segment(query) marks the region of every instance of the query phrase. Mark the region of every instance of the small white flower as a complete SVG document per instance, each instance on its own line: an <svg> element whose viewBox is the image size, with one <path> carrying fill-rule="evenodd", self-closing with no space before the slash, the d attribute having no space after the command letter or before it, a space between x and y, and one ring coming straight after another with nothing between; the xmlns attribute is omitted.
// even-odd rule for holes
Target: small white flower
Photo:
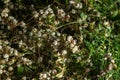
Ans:
<svg viewBox="0 0 120 80"><path fill-rule="evenodd" d="M72 40L70 44L70 48L73 48L76 44L76 40Z"/></svg>
<svg viewBox="0 0 120 80"><path fill-rule="evenodd" d="M53 43L55 46L58 45L58 41L56 39Z"/></svg>
<svg viewBox="0 0 120 80"><path fill-rule="evenodd" d="M31 32L30 31L29 36L33 36L33 32Z"/></svg>
<svg viewBox="0 0 120 80"><path fill-rule="evenodd" d="M6 80L10 80L12 79L8 77Z"/></svg>
<svg viewBox="0 0 120 80"><path fill-rule="evenodd" d="M7 72L4 68L3 72L6 73Z"/></svg>
<svg viewBox="0 0 120 80"><path fill-rule="evenodd" d="M3 11L3 13L6 12L4 13L8 13L10 10L7 8L6 7Z"/></svg>
<svg viewBox="0 0 120 80"><path fill-rule="evenodd" d="M108 56L112 56L112 53L108 53Z"/></svg>
<svg viewBox="0 0 120 80"><path fill-rule="evenodd" d="M60 18L64 18L65 17L65 13L63 9L58 9L57 13L58 11L58 17Z"/></svg>
<svg viewBox="0 0 120 80"><path fill-rule="evenodd" d="M37 36L40 37L41 37L42 33L41 35L41 31L38 31L38 32Z"/></svg>
<svg viewBox="0 0 120 80"><path fill-rule="evenodd" d="M9 8L12 9L14 8L14 5L11 3L10 2Z"/></svg>
<svg viewBox="0 0 120 80"><path fill-rule="evenodd" d="M67 15L66 17L66 21L69 22L70 18L70 15Z"/></svg>
<svg viewBox="0 0 120 80"><path fill-rule="evenodd" d="M38 47L42 47L40 46L43 44L39 43L37 45Z"/></svg>
<svg viewBox="0 0 120 80"><path fill-rule="evenodd" d="M72 50L73 53L76 53L78 50L78 46L75 46Z"/></svg>
<svg viewBox="0 0 120 80"><path fill-rule="evenodd" d="M53 76L54 75L57 74L57 70L55 69L53 70L52 71Z"/></svg>
<svg viewBox="0 0 120 80"><path fill-rule="evenodd" d="M102 73L101 75L105 75L107 73L103 72ZM99 77L101 76L99 75L98 75Z"/></svg>
<svg viewBox="0 0 120 80"><path fill-rule="evenodd" d="M108 47L104 46L104 50L105 49Z"/></svg>
<svg viewBox="0 0 120 80"><path fill-rule="evenodd" d="M107 33L105 33L105 36L108 37L110 35Z"/></svg>
<svg viewBox="0 0 120 80"><path fill-rule="evenodd" d="M14 20L14 17L13 16L9 16L8 19L9 20Z"/></svg>
<svg viewBox="0 0 120 80"><path fill-rule="evenodd" d="M38 30L35 28L33 28L33 32L36 33Z"/></svg>
<svg viewBox="0 0 120 80"><path fill-rule="evenodd" d="M18 51L16 50L14 50L14 55L17 56L18 56Z"/></svg>
<svg viewBox="0 0 120 80"><path fill-rule="evenodd" d="M74 9L72 9L71 13L74 14L76 13L76 10Z"/></svg>
<svg viewBox="0 0 120 80"><path fill-rule="evenodd" d="M53 32L51 34L52 36L56 36L54 35L57 33Z"/></svg>
<svg viewBox="0 0 120 80"><path fill-rule="evenodd" d="M49 14L49 11L47 9L44 14L47 15Z"/></svg>
<svg viewBox="0 0 120 80"><path fill-rule="evenodd" d="M100 17L101 15L100 11L99 13L98 11L97 16Z"/></svg>
<svg viewBox="0 0 120 80"><path fill-rule="evenodd" d="M21 47L23 45L23 41L21 40L19 43L19 47Z"/></svg>
<svg viewBox="0 0 120 80"><path fill-rule="evenodd" d="M33 12L33 17L36 18L40 17L39 16L39 13L36 11Z"/></svg>
<svg viewBox="0 0 120 80"><path fill-rule="evenodd" d="M68 2L72 5L76 4L75 3L75 1L71 0Z"/></svg>
<svg viewBox="0 0 120 80"><path fill-rule="evenodd" d="M102 23L106 26L108 26L110 24L109 21L104 21L104 23Z"/></svg>
<svg viewBox="0 0 120 80"><path fill-rule="evenodd" d="M43 79L49 80L47 79L48 77L47 73L40 73L39 78L41 80L45 80Z"/></svg>
<svg viewBox="0 0 120 80"><path fill-rule="evenodd" d="M8 71L12 71L13 69L13 67L9 67L8 70Z"/></svg>
<svg viewBox="0 0 120 80"><path fill-rule="evenodd" d="M107 60L109 58L105 57L104 60Z"/></svg>
<svg viewBox="0 0 120 80"><path fill-rule="evenodd" d="M8 54L4 54L4 56L2 56L6 59L10 57L9 56Z"/></svg>
<svg viewBox="0 0 120 80"><path fill-rule="evenodd" d="M22 27L26 25L25 22L22 21L21 24Z"/></svg>
<svg viewBox="0 0 120 80"><path fill-rule="evenodd" d="M81 57L77 57L77 60L78 62L82 60Z"/></svg>
<svg viewBox="0 0 120 80"><path fill-rule="evenodd" d="M45 72L43 75L44 80L46 77L47 79L47 74Z"/></svg>
<svg viewBox="0 0 120 80"><path fill-rule="evenodd" d="M56 15L52 14L48 17L51 18L52 18Z"/></svg>
<svg viewBox="0 0 120 80"><path fill-rule="evenodd" d="M4 73L3 72L2 68L1 70L0 68L0 74Z"/></svg>
<svg viewBox="0 0 120 80"><path fill-rule="evenodd" d="M63 63L67 62L67 59L65 57L63 60ZM65 64L64 65L65 67Z"/></svg>
<svg viewBox="0 0 120 80"><path fill-rule="evenodd" d="M9 31L11 27L8 25L7 28Z"/></svg>
<svg viewBox="0 0 120 80"><path fill-rule="evenodd" d="M19 22L15 19L13 19L14 26L15 25Z"/></svg>
<svg viewBox="0 0 120 80"><path fill-rule="evenodd" d="M52 32L52 30L50 29L45 30L48 32Z"/></svg>
<svg viewBox="0 0 120 80"><path fill-rule="evenodd" d="M54 23L55 25L59 25L57 24L61 23L57 20L55 20Z"/></svg>
<svg viewBox="0 0 120 80"><path fill-rule="evenodd" d="M42 14L45 12L42 10L39 11L41 15Z"/></svg>
<svg viewBox="0 0 120 80"><path fill-rule="evenodd" d="M62 53L64 55L68 54L67 53L67 50L63 50Z"/></svg>
<svg viewBox="0 0 120 80"><path fill-rule="evenodd" d="M2 65L0 65L0 69L3 69L5 67Z"/></svg>
<svg viewBox="0 0 120 80"><path fill-rule="evenodd" d="M17 63L17 67L20 67L21 66L20 62L18 65Z"/></svg>
<svg viewBox="0 0 120 80"><path fill-rule="evenodd" d="M2 11L1 16L4 17L8 17L9 10L10 9L6 8Z"/></svg>
<svg viewBox="0 0 120 80"><path fill-rule="evenodd" d="M32 78L32 80L37 80L34 78Z"/></svg>
<svg viewBox="0 0 120 80"><path fill-rule="evenodd" d="M12 47L10 50L10 54L12 54L14 50Z"/></svg>
<svg viewBox="0 0 120 80"><path fill-rule="evenodd" d="M43 57L39 57L37 61L39 63L43 61Z"/></svg>
<svg viewBox="0 0 120 80"><path fill-rule="evenodd" d="M73 39L72 44L76 45L77 41L75 39L74 41Z"/></svg>
<svg viewBox="0 0 120 80"><path fill-rule="evenodd" d="M8 17L8 13L1 13L1 16L4 17Z"/></svg>
<svg viewBox="0 0 120 80"><path fill-rule="evenodd" d="M26 76L25 76L21 78L23 79L21 80L27 80Z"/></svg>
<svg viewBox="0 0 120 80"><path fill-rule="evenodd" d="M5 58L5 62L8 62L9 58Z"/></svg>
<svg viewBox="0 0 120 80"><path fill-rule="evenodd" d="M67 39L68 42L70 42L74 39L73 38L72 36L68 36Z"/></svg>
<svg viewBox="0 0 120 80"><path fill-rule="evenodd" d="M61 35L58 31L57 34L57 36L60 36Z"/></svg>
<svg viewBox="0 0 120 80"><path fill-rule="evenodd" d="M44 18L48 17L47 16L45 12L42 16Z"/></svg>
<svg viewBox="0 0 120 80"><path fill-rule="evenodd" d="M70 48L72 48L76 45L72 43L71 43L70 46Z"/></svg>
<svg viewBox="0 0 120 80"><path fill-rule="evenodd" d="M53 13L53 10L49 7L47 10L51 13Z"/></svg>
<svg viewBox="0 0 120 80"><path fill-rule="evenodd" d="M111 62L112 63L114 64L115 62L116 61L112 59Z"/></svg>
<svg viewBox="0 0 120 80"><path fill-rule="evenodd" d="M82 3L78 3L75 7L79 9L83 8L82 7Z"/></svg>
<svg viewBox="0 0 120 80"><path fill-rule="evenodd" d="M60 56L60 53L58 51L57 55Z"/></svg>
<svg viewBox="0 0 120 80"><path fill-rule="evenodd" d="M4 41L4 44L9 44L9 42L8 41Z"/></svg>
<svg viewBox="0 0 120 80"><path fill-rule="evenodd" d="M10 2L10 0L4 0L5 5L6 4Z"/></svg>
<svg viewBox="0 0 120 80"><path fill-rule="evenodd" d="M108 70L112 70L113 66L112 64L109 64Z"/></svg>
<svg viewBox="0 0 120 80"><path fill-rule="evenodd" d="M12 61L9 61L8 64L11 65L15 63L15 60L13 58Z"/></svg>
<svg viewBox="0 0 120 80"><path fill-rule="evenodd" d="M2 47L0 44L0 49L1 51Z"/></svg>

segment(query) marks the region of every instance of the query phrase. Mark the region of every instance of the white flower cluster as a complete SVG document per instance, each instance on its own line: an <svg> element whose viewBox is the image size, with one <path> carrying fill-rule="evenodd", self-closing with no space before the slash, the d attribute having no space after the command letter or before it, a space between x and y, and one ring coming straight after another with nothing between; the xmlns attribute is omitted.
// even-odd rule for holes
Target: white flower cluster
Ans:
<svg viewBox="0 0 120 80"><path fill-rule="evenodd" d="M58 18L60 18L60 19L65 17L65 13L63 9L58 9L57 13L58 11Z"/></svg>
<svg viewBox="0 0 120 80"><path fill-rule="evenodd" d="M72 36L68 36L67 38L67 42L69 46L70 44L70 49L72 49L72 52L75 53L79 51L78 47L79 48L76 44L77 44L76 40L74 40Z"/></svg>
<svg viewBox="0 0 120 80"><path fill-rule="evenodd" d="M32 61L24 57L23 57L20 59L24 62L22 63L26 65L31 65L32 63Z"/></svg>
<svg viewBox="0 0 120 80"><path fill-rule="evenodd" d="M10 10L7 8L6 8L2 10L1 16L4 17L8 17L8 14Z"/></svg>
<svg viewBox="0 0 120 80"><path fill-rule="evenodd" d="M1 54L0 58L1 56L0 61L0 74L2 75L3 74L8 75L12 75L14 70L14 67L16 67L18 65L23 65L21 64L27 65L31 65L32 63L33 62L25 57L24 58L24 54L23 56L22 54L18 52L19 51L13 48L11 48L10 43L11 42L0 40L0 48L1 46L0 51L0 56ZM7 65L5 66L4 66L5 63ZM6 66L8 67L6 70ZM6 78L9 79L11 78ZM17 64L16 62L17 60ZM15 66L13 66L14 64Z"/></svg>
<svg viewBox="0 0 120 80"><path fill-rule="evenodd" d="M81 2L79 2L79 3L74 0L70 0L69 3L69 4L74 6L76 10L77 9L82 9L83 6Z"/></svg>
<svg viewBox="0 0 120 80"><path fill-rule="evenodd" d="M9 0L4 0L4 3L7 4L11 1Z"/></svg>
<svg viewBox="0 0 120 80"><path fill-rule="evenodd" d="M51 78L50 79L51 74L48 72L44 72L46 73L40 73L39 78L41 80L45 80L43 79L47 80L50 80Z"/></svg>

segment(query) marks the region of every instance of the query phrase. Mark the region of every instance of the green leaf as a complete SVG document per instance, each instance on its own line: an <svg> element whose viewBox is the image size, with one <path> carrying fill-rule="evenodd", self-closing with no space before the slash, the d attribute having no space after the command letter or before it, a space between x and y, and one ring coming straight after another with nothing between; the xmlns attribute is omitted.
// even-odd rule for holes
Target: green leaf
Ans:
<svg viewBox="0 0 120 80"><path fill-rule="evenodd" d="M24 73L24 66L19 66L17 69L17 73L20 74Z"/></svg>
<svg viewBox="0 0 120 80"><path fill-rule="evenodd" d="M117 10L113 12L112 17L113 18L117 16L119 12L118 10Z"/></svg>

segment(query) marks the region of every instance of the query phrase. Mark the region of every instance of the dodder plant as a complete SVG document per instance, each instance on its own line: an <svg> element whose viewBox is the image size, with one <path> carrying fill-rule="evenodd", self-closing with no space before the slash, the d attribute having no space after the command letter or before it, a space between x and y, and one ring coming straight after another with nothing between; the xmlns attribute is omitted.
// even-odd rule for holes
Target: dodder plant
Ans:
<svg viewBox="0 0 120 80"><path fill-rule="evenodd" d="M0 79L3 80L61 80L96 80L96 79L100 80L104 80L109 79L107 80L119 79L120 72L119 71L119 56L120 48L119 44L120 42L119 37L120 39L119 30L119 16L120 11L118 6L120 5L119 0L114 1L112 0L105 0L104 2L96 0L95 1L91 0L87 1L88 0L67 0L63 1L57 0L47 0L43 1L35 0L1 0L0 3Z"/></svg>

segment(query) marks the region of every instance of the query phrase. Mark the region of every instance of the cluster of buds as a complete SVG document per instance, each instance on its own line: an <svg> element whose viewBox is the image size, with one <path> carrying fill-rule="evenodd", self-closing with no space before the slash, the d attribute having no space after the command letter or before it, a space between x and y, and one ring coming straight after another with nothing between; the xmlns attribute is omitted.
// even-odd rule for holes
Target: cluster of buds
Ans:
<svg viewBox="0 0 120 80"><path fill-rule="evenodd" d="M7 8L6 8L2 10L1 16L4 17L8 17L8 14L10 10Z"/></svg>
<svg viewBox="0 0 120 80"><path fill-rule="evenodd" d="M71 5L72 5L77 9L81 9L83 7L82 3L79 3L74 0L70 0L69 3Z"/></svg>
<svg viewBox="0 0 120 80"><path fill-rule="evenodd" d="M72 52L75 53L79 51L79 49L77 48L80 48L76 45L77 43L78 42L74 39L73 38L72 36L68 36L67 38L67 42L69 46L70 44L70 49L72 49Z"/></svg>

